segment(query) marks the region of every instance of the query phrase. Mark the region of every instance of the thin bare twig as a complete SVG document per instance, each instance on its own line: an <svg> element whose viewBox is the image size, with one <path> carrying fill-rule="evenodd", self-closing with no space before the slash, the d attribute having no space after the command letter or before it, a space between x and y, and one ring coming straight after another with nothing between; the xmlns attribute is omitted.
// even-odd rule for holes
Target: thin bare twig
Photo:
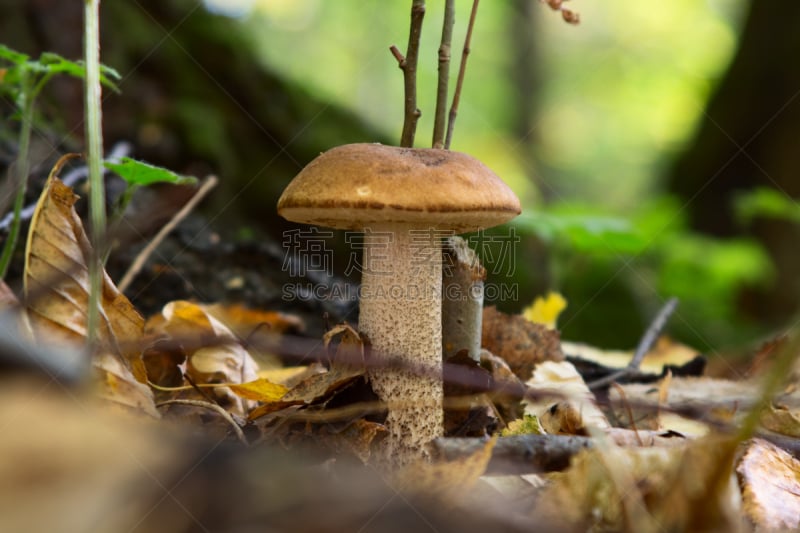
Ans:
<svg viewBox="0 0 800 533"><path fill-rule="evenodd" d="M446 116L446 104L448 95L449 69L451 57L451 52L452 34L454 23L455 13L454 0L446 0L445 5L444 18L441 42L438 53L438 79L433 138L432 146L439 149L444 148L445 144Z"/></svg>
<svg viewBox="0 0 800 533"><path fill-rule="evenodd" d="M636 427L634 416L630 404L628 403L625 391L622 386L615 382L611 383L611 385L614 386L620 396L620 399L627 412L631 429L633 430L637 441L640 446L644 445Z"/></svg>
<svg viewBox="0 0 800 533"><path fill-rule="evenodd" d="M422 112L417 108L416 87L416 77L419 49L420 38L425 11L425 0L412 0L410 32L407 52L404 58L395 45L389 48L398 61L398 65L404 75L404 121L400 145L406 147L413 147L417 123Z"/></svg>
<svg viewBox="0 0 800 533"><path fill-rule="evenodd" d="M457 115L461 92L463 84L468 56L471 50L470 48L473 28L475 23L479 2L479 0L473 0L473 3L462 53L457 81L449 114L444 147L449 150L450 148L454 126Z"/></svg>
<svg viewBox="0 0 800 533"><path fill-rule="evenodd" d="M164 239L196 206L218 182L217 178L213 175L207 177L193 197L188 201L156 235L151 241L138 255L118 285L118 291L124 292L142 268L151 254Z"/></svg>
<svg viewBox="0 0 800 533"><path fill-rule="evenodd" d="M233 429L237 437L245 446L250 446L240 426L226 410L216 404L201 400L181 399L171 399L156 404L156 407L160 407L172 404L188 405L206 408L215 411L229 423Z"/></svg>
<svg viewBox="0 0 800 533"><path fill-rule="evenodd" d="M669 318L675 310L678 304L678 299L673 297L667 301L656 316L640 341L632 359L627 367L602 378L595 380L588 385L590 389L595 389L603 387L628 375L636 371L639 367L644 357L653 345Z"/></svg>

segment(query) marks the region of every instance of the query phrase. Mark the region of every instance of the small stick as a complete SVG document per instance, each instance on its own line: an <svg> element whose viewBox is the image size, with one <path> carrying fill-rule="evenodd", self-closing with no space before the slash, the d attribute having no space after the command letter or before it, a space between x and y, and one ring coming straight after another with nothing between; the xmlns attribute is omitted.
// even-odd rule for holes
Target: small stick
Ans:
<svg viewBox="0 0 800 533"><path fill-rule="evenodd" d="M425 12L425 0L412 0L410 32L407 52L404 58L395 45L389 48L398 61L398 65L404 75L404 110L404 121L400 145L404 147L413 147L417 123L422 112L417 108L416 93L416 77L421 30Z"/></svg>
<svg viewBox="0 0 800 533"><path fill-rule="evenodd" d="M201 400L181 399L171 399L156 404L156 407L160 407L172 404L187 405L202 407L215 411L223 417L232 427L237 437L244 445L249 447L249 443L246 438L240 426L226 410L216 404Z"/></svg>
<svg viewBox="0 0 800 533"><path fill-rule="evenodd" d="M457 115L461 92L463 84L468 56L470 53L471 38L479 3L479 0L473 0L473 3L462 53L457 81L452 103L449 114L444 149L450 149L455 120Z"/></svg>
<svg viewBox="0 0 800 533"><path fill-rule="evenodd" d="M452 34L455 15L454 0L446 0L442 33L442 38L438 53L438 80L433 137L432 147L442 149L445 145L446 115L446 103L448 94L449 72L451 53Z"/></svg>
<svg viewBox="0 0 800 533"><path fill-rule="evenodd" d="M591 382L588 386L591 390L603 387L611 383L636 371L644 357L656 341L659 334L678 305L678 299L673 297L667 301L656 316L640 341L635 352L633 357L628 366L609 375Z"/></svg>
<svg viewBox="0 0 800 533"><path fill-rule="evenodd" d="M629 419L630 426L633 431L635 435L636 439L640 446L644 445L636 427L634 416L630 405L627 400L623 387L614 381L611 385L615 387L620 396L621 401L626 409Z"/></svg>
<svg viewBox="0 0 800 533"><path fill-rule="evenodd" d="M218 182L217 178L213 175L207 177L193 197L186 203L156 235L152 240L138 255L118 285L119 292L124 292L142 268L149 257L157 247L166 237L196 206Z"/></svg>

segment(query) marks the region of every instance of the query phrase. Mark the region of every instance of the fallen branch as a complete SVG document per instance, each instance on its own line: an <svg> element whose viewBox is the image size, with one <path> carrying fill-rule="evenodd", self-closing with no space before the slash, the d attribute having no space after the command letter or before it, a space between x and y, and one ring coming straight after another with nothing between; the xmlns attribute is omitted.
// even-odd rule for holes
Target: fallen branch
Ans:
<svg viewBox="0 0 800 533"><path fill-rule="evenodd" d="M582 450L594 446L597 440L589 437L569 435L541 435L530 434L504 437L499 438L492 451L492 456L486 471L487 475L522 474L561 471L569 466L571 458ZM670 436L664 432L640 431L636 434L630 430L612 428L605 433L612 443L622 447L636 447L675 446L685 444L688 440L679 436ZM433 445L435 452L445 459L451 461L470 456L484 448L486 442L484 438L457 438L447 437L434 440Z"/></svg>

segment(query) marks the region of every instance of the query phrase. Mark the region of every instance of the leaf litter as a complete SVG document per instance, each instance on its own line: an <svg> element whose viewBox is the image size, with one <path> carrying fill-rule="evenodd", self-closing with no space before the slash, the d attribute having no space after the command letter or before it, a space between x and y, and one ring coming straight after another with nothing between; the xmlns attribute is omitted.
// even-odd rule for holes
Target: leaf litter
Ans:
<svg viewBox="0 0 800 533"><path fill-rule="evenodd" d="M304 328L300 319L277 311L183 301L166 302L161 312L145 320L104 274L99 349L91 357L92 387L72 394L52 390L33 403L32 416L60 435L63 449L63 475L94 479L86 493L140 486L148 476L129 465L132 452L144 469L176 477L196 458L210 453L217 459L197 471L240 495L238 503L212 484L197 484L237 511L235 516L209 508L198 511L204 523L293 524L289 529L311 528L317 518L286 510L309 500L301 488L311 483L325 491L311 499L327 510L326 523L344 527L372 521L391 531L380 512L382 497L403 494L401 506L382 504L407 521L412 515L445 528L527 530L532 527L611 530L779 529L799 527L797 439L797 387L790 383L766 408L755 431L733 435L762 397L758 378L769 371L769 356L760 356L758 374L747 380L711 380L694 366L695 377L674 377L671 370L697 357L693 350L659 343L641 365L650 375L629 375L628 383L591 391L580 369L566 361L555 321L564 300L552 294L530 315L547 325L486 309L480 362L455 359L445 364L447 433L442 442L464 435L465 451L388 472L373 453L385 434L385 409L371 390L366 370L372 365L386 364L353 325L339 324L328 331L310 360L282 359L280 345ZM5 310L20 309L20 343L32 340L58 359L63 346L82 347L86 338L89 244L74 207L77 196L52 175L39 200L26 247L23 303L3 284L0 299ZM569 454L570 463L559 472L530 471L530 463L516 463L517 474L491 475L489 465L500 442L506 452L529 441L545 445L536 453L553 454L574 437L588 439L589 447ZM84 519L65 510L81 504L54 484L59 474L49 473L46 492L30 484L21 492L56 503L68 529L81 529ZM90 508L95 524L130 525L128 512L112 510L115 494L107 494L107 506ZM0 491L10 491L11 483L46 452L35 447L27 451L31 459L2 469ZM13 440L0 444L0 451L21 455L24 443L45 439L31 420ZM15 395L36 379L3 390L0 420L13 424ZM202 452L208 441L234 446L236 437L258 452L254 455ZM269 479L284 487L285 508L254 503L255 495L277 494ZM0 525L19 526L25 511L3 513ZM612 373L619 356L594 352ZM83 450L71 436L76 431L91 443ZM118 438L113 445L105 436L113 425ZM194 429L191 439L172 422ZM37 524L51 530L54 524L41 517ZM191 529L192 517L175 521ZM291 460L273 455L289 449ZM152 516L174 516L164 509Z"/></svg>

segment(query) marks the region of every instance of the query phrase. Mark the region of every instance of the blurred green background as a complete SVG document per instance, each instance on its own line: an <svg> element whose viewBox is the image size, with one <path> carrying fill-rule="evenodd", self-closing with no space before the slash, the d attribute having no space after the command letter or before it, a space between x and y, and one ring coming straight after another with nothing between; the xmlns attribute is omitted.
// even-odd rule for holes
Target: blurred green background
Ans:
<svg viewBox="0 0 800 533"><path fill-rule="evenodd" d="M633 347L665 299L676 295L682 302L667 332L709 354L747 344L789 323L800 298L800 255L793 252L798 230L800 109L800 76L790 60L800 49L800 4L725 0L650 2L574 0L564 4L581 15L581 25L572 26L538 0L483 1L480 5L452 148L478 157L506 181L523 200L523 214L512 226L522 238L515 248L513 278L502 268L489 282L517 284L518 297L494 304L515 313L549 290L561 291L570 303L560 321L563 337L607 347ZM215 217L239 215L243 227L261 225L277 240L287 225L271 212L279 193L297 171L323 149L357 140L398 143L403 119L402 73L388 50L391 44L406 49L411 1L325 0L143 0L133 3L104 3L104 61L123 73L123 96L107 101L106 139L134 139L146 160L189 172L210 168L228 181L217 198ZM56 0L43 0L35 6L0 5L0 29L10 45L34 54L39 47L74 57L76 41L59 39L75 14ZM418 85L419 123L415 146L430 147L443 1L428 1L422 35ZM456 0L451 92L472 2ZM501 239L513 230L505 226L489 233ZM27 25L10 25L23 9Z"/></svg>

